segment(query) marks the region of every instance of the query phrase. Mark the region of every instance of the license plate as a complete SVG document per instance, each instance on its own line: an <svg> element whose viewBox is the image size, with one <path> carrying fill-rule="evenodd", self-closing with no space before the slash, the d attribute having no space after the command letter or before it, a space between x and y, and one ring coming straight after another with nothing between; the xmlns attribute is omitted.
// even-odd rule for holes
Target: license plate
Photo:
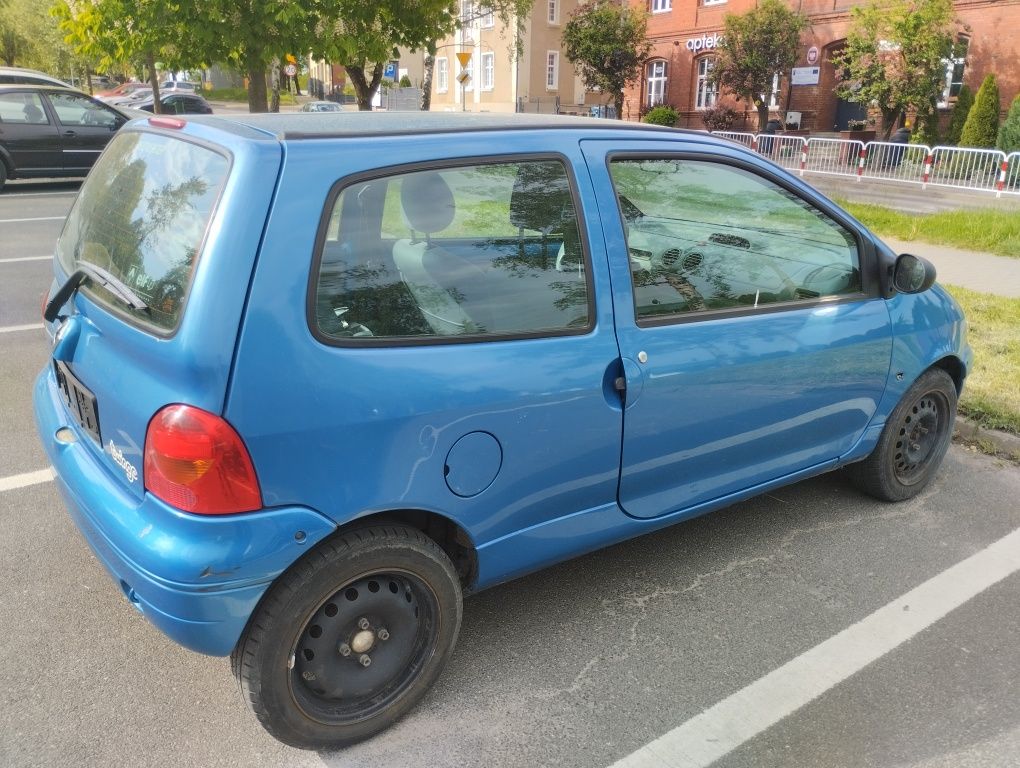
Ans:
<svg viewBox="0 0 1020 768"><path fill-rule="evenodd" d="M54 361L56 380L71 415L88 435L98 443L102 444L100 432L97 402L95 395L75 377L63 361Z"/></svg>

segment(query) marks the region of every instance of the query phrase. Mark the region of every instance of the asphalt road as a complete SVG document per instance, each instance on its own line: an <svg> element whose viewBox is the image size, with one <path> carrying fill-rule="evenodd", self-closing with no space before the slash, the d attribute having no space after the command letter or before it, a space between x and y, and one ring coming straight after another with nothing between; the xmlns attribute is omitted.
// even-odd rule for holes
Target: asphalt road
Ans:
<svg viewBox="0 0 1020 768"><path fill-rule="evenodd" d="M819 478L559 566L466 599L462 634L451 664L420 707L393 729L340 755L303 752L282 746L263 733L242 704L226 660L199 656L171 644L132 609L70 523L52 482L0 491L0 766L258 766L445 767L609 766L841 632L1020 527L1020 469L954 446L934 486L912 502L880 504L857 493L838 476ZM822 695L721 758L718 766L805 768L955 768L1016 766L1020 752L1020 575L1013 572L850 677L824 683ZM9 261L50 254L76 186L18 184L0 195L0 480L47 467L30 418L30 382L49 356L41 329L9 330L39 324L39 299L52 274L48 261Z"/></svg>

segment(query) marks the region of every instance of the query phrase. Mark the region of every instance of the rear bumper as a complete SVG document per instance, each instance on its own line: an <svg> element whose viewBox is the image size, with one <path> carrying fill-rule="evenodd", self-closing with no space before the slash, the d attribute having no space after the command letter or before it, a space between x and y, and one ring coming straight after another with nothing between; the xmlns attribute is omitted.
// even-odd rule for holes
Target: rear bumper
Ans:
<svg viewBox="0 0 1020 768"><path fill-rule="evenodd" d="M56 480L74 522L129 601L158 628L176 642L200 653L220 656L230 654L256 605L275 578L311 547L335 530L335 523L311 510L299 507L287 507L240 515L205 517L181 513L147 494L140 500L126 492L82 441L91 439L76 429L79 443L59 443L54 436L58 429L73 425L56 393L52 367L45 367L34 387L34 407L37 429L56 474Z"/></svg>

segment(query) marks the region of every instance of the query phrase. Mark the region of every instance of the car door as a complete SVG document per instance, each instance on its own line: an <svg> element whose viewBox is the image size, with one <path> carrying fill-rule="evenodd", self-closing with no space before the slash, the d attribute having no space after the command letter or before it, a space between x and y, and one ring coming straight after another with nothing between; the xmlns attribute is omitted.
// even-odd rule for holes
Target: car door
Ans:
<svg viewBox="0 0 1020 768"><path fill-rule="evenodd" d="M52 91L47 94L52 110L59 124L63 157L63 167L66 173L87 173L116 131L126 121L121 115L105 105L84 95L71 92Z"/></svg>
<svg viewBox="0 0 1020 768"><path fill-rule="evenodd" d="M779 479L818 471L848 451L863 434L883 393L890 363L891 339L887 307L874 288L872 245L844 216L779 171L729 149L703 144L683 153L680 143L650 142L617 143L585 142L585 154L596 184L606 191L599 201L611 264L618 339L626 373L626 401L619 502L630 515L647 518L711 503Z"/></svg>
<svg viewBox="0 0 1020 768"><path fill-rule="evenodd" d="M0 94L0 147L7 155L17 173L39 175L48 171L59 172L62 167L60 141L57 127L44 109L42 99L37 91L27 90L6 90Z"/></svg>

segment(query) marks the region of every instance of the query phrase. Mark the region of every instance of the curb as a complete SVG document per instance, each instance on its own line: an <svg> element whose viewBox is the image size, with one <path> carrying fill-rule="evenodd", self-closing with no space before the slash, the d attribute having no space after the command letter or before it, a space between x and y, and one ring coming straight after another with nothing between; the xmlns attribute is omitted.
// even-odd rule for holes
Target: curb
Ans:
<svg viewBox="0 0 1020 768"><path fill-rule="evenodd" d="M982 427L977 422L957 414L955 425L955 436L968 440L977 441L990 444L999 453L1012 458L1020 458L1020 436L1013 435L1002 431Z"/></svg>

